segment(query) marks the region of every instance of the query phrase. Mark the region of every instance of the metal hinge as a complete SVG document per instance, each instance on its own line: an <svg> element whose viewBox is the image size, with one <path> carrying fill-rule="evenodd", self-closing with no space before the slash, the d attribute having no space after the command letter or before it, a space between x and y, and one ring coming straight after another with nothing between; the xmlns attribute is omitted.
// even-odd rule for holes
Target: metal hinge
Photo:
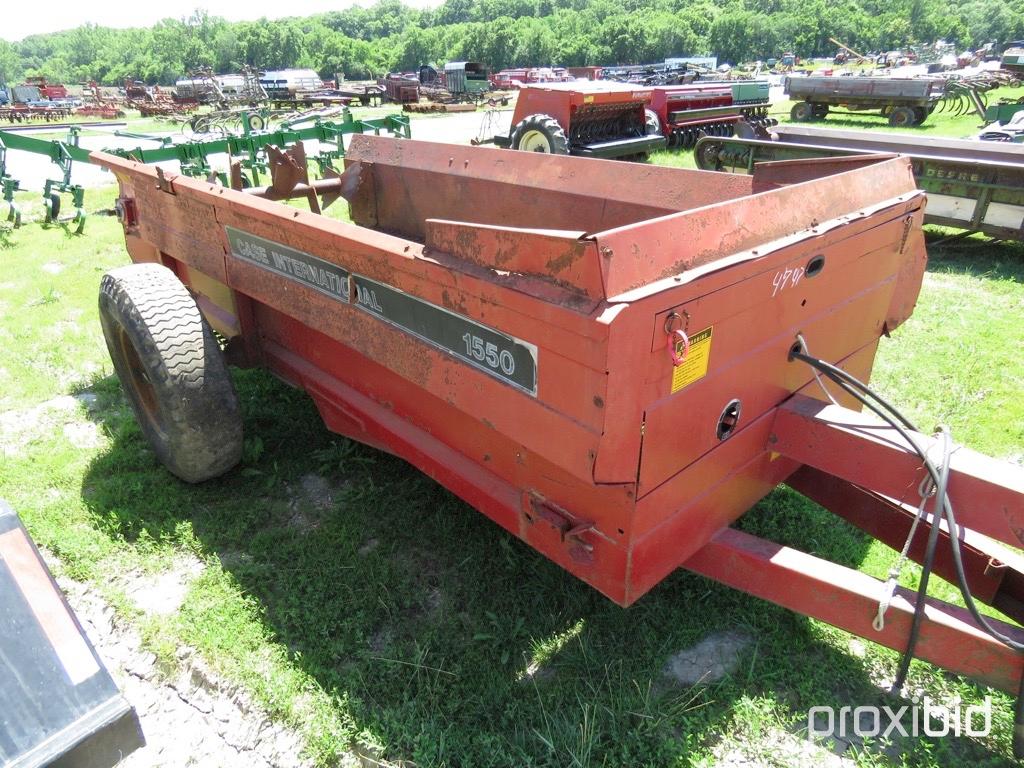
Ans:
<svg viewBox="0 0 1024 768"><path fill-rule="evenodd" d="M573 558L582 562L591 562L594 544L581 537L583 534L592 531L596 531L596 524L591 521L578 519L569 512L536 494L530 494L529 505L537 515L557 530L560 538L569 548L569 553Z"/></svg>

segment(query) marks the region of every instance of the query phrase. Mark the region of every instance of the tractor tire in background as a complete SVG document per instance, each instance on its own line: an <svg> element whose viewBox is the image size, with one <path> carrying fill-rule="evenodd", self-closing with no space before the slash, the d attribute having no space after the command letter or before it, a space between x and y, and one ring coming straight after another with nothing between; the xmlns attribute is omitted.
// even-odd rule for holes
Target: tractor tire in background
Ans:
<svg viewBox="0 0 1024 768"><path fill-rule="evenodd" d="M565 155L569 154L568 142L562 128L554 118L544 114L535 114L526 117L515 126L512 132L511 147L516 150Z"/></svg>
<svg viewBox="0 0 1024 768"><path fill-rule="evenodd" d="M913 109L908 107L894 107L890 113L888 119L889 125L893 127L905 127L914 125L917 121L917 117Z"/></svg>
<svg viewBox="0 0 1024 768"><path fill-rule="evenodd" d="M99 313L106 343L115 369L148 443L168 470L186 482L195 483L221 475L236 465L242 454L242 424L238 401L220 345L187 289L169 269L159 264L143 263L113 269L102 277L99 298Z"/></svg>

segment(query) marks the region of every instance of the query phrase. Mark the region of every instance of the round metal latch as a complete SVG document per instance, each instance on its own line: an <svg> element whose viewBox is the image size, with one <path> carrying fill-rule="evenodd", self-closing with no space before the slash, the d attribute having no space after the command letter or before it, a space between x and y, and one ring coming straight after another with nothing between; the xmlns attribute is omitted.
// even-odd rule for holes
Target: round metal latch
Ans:
<svg viewBox="0 0 1024 768"><path fill-rule="evenodd" d="M664 330L667 335L671 335L680 330L686 330L688 325L689 317L687 312L683 310L682 314L675 311L670 312L666 317L664 324Z"/></svg>

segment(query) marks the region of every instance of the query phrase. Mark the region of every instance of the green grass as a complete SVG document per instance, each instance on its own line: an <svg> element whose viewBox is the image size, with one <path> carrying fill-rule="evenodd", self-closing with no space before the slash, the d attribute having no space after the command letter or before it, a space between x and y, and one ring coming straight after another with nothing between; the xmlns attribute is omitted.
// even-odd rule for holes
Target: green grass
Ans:
<svg viewBox="0 0 1024 768"><path fill-rule="evenodd" d="M243 466L219 480L188 487L165 472L146 445L112 373L96 317L96 290L102 271L127 262L119 225L112 218L90 218L84 238L34 224L0 235L0 492L19 511L36 540L59 556L63 573L94 585L140 632L170 672L180 645L194 646L219 673L249 689L274 716L299 730L318 765L329 766L348 748L421 766L704 766L731 750L768 765L790 765L777 743L786 733L800 734L809 706L894 703L875 683L893 674L898 655L865 642L862 657L851 651L850 635L687 573L677 571L632 608L623 611L534 552L402 461L327 433L311 401L260 370L235 372L247 433ZM989 454L1020 459L1024 451L1021 350L1024 346L1024 248L973 237L933 251L920 302L913 318L881 344L875 382L925 429L943 420L959 441ZM746 530L884 577L895 555L782 486L740 521ZM857 747L858 765L1009 766L1010 699L995 694L995 734L987 739L927 739ZM713 686L675 687L661 673L668 657L715 631L741 631L754 639L735 673ZM165 572L185 555L205 564L174 616L146 616L127 598L126 574ZM915 662L910 683L938 700L958 694L968 705L993 692ZM323 504L302 489L310 477L326 479L332 500ZM54 405L53 398L87 392L97 396L94 405ZM89 192L88 209L110 207L114 192L110 188ZM953 599L955 590L933 578L933 594ZM908 566L902 581L913 586L918 570Z"/></svg>

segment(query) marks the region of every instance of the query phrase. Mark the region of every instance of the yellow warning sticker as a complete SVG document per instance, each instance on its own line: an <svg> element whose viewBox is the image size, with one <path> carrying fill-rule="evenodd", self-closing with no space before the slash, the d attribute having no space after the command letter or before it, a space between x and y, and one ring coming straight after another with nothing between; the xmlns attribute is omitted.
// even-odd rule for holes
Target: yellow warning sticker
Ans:
<svg viewBox="0 0 1024 768"><path fill-rule="evenodd" d="M683 362L672 369L671 393L675 393L687 386L703 378L707 373L711 348L713 327L709 327L689 337L689 349ZM676 345L676 355L681 356L684 352L684 344L680 339Z"/></svg>
<svg viewBox="0 0 1024 768"><path fill-rule="evenodd" d="M596 98L592 95L585 95L583 100L585 104L593 103L595 99Z"/></svg>

